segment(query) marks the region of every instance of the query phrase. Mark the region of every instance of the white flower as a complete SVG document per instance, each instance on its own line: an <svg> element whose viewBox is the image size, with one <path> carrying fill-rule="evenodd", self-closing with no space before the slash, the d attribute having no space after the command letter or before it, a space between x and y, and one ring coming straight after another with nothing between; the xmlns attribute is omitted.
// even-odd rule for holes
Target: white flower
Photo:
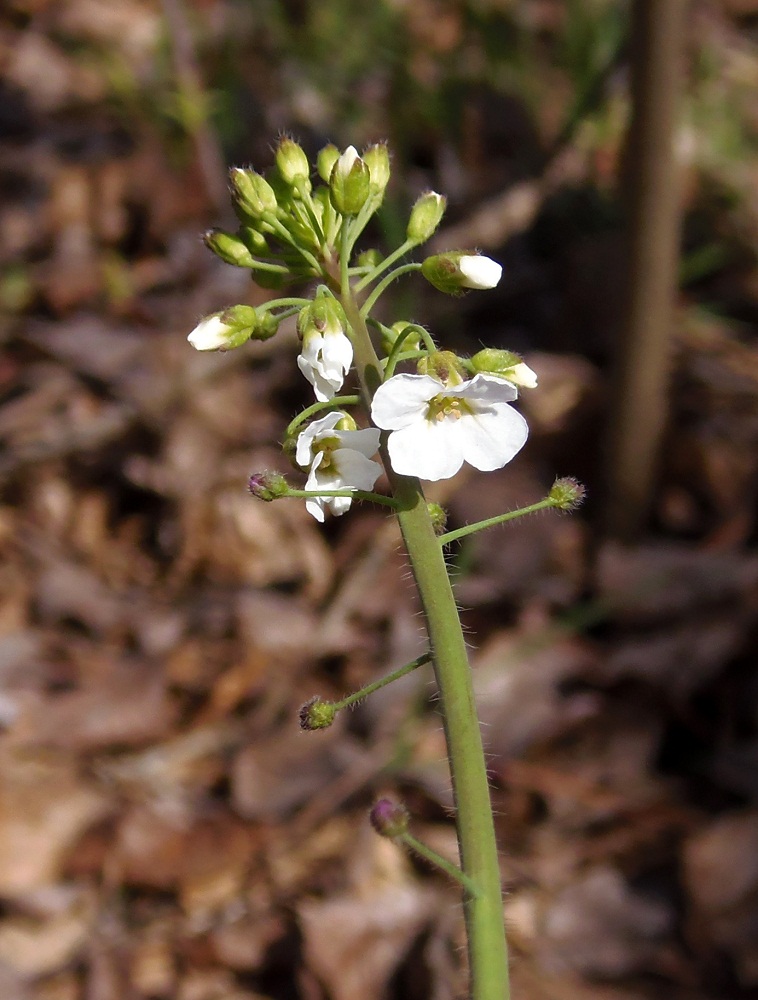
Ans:
<svg viewBox="0 0 758 1000"><path fill-rule="evenodd" d="M392 467L398 474L414 476L431 481L449 478L459 471L464 461L482 471L491 471L507 464L519 451L527 439L528 427L523 417L508 404L518 396L515 387L501 378L481 373L468 380L449 386L429 375L400 374L391 377L376 390L372 405L372 417L376 426L389 431L388 448Z"/></svg>
<svg viewBox="0 0 758 1000"><path fill-rule="evenodd" d="M229 325L223 322L221 313L217 313L204 318L193 330L188 336L189 343L196 349L201 351L222 349L228 346L229 337L233 330Z"/></svg>
<svg viewBox="0 0 758 1000"><path fill-rule="evenodd" d="M316 399L322 402L331 400L341 388L352 363L353 347L342 327L336 320L330 320L321 331L312 324L304 331L302 349L297 361L299 369L313 386Z"/></svg>
<svg viewBox="0 0 758 1000"><path fill-rule="evenodd" d="M481 290L490 289L496 286L500 280L502 272L502 266L492 259L481 255L460 256L458 263L458 267L463 277L461 283L462 287Z"/></svg>
<svg viewBox="0 0 758 1000"><path fill-rule="evenodd" d="M336 430L336 426L346 415L336 410L321 419L312 422L298 437L295 456L297 463L309 472L305 488L310 491L355 489L362 490L371 490L382 471L381 466L369 458L378 450L380 433L374 428L359 430ZM306 510L320 522L324 522L324 509L328 506L334 515L342 515L348 510L352 501L351 497L314 497L306 499Z"/></svg>

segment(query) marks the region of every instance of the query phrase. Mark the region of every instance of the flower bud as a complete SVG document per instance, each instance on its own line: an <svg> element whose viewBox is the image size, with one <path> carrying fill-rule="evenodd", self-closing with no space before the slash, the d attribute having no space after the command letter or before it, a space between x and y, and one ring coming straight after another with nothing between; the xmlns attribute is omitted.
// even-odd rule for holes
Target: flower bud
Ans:
<svg viewBox="0 0 758 1000"><path fill-rule="evenodd" d="M390 158L386 143L376 143L363 152L363 158L369 169L370 181L370 187L373 194L383 195L390 178Z"/></svg>
<svg viewBox="0 0 758 1000"><path fill-rule="evenodd" d="M566 477L555 481L548 495L556 508L566 511L575 510L583 501L586 494L586 489L577 479Z"/></svg>
<svg viewBox="0 0 758 1000"><path fill-rule="evenodd" d="M435 535L440 535L444 533L447 525L447 513L442 506L435 502L427 502L427 509L431 520Z"/></svg>
<svg viewBox="0 0 758 1000"><path fill-rule="evenodd" d="M275 161L280 174L286 184L293 187L310 180L310 166L307 156L301 147L289 137L283 137L280 141L275 156Z"/></svg>
<svg viewBox="0 0 758 1000"><path fill-rule="evenodd" d="M333 166L329 181L330 195L334 208L343 215L352 216L357 215L369 196L370 190L370 181L369 168L353 146L349 146L339 157Z"/></svg>
<svg viewBox="0 0 758 1000"><path fill-rule="evenodd" d="M447 385L453 386L463 381L466 377L466 372L459 358L451 351L436 351L419 360L417 370L419 374L428 374Z"/></svg>
<svg viewBox="0 0 758 1000"><path fill-rule="evenodd" d="M301 309L298 315L297 330L302 341L312 334L325 335L343 333L345 328L344 314L338 302L330 294L317 294L313 301Z"/></svg>
<svg viewBox="0 0 758 1000"><path fill-rule="evenodd" d="M398 321L389 328L382 327L381 340L383 349L385 354L389 355L398 338L409 326L408 322L404 321ZM404 338L401 350L406 350L410 351L419 350L421 346L420 335L415 330Z"/></svg>
<svg viewBox="0 0 758 1000"><path fill-rule="evenodd" d="M412 208L407 227L406 235L408 240L416 244L420 244L428 240L438 228L446 208L447 200L444 196L430 190L419 197Z"/></svg>
<svg viewBox="0 0 758 1000"><path fill-rule="evenodd" d="M330 727L333 723L338 711L333 703L327 702L316 696L302 706L299 712L300 728L305 731L313 731Z"/></svg>
<svg viewBox="0 0 758 1000"><path fill-rule="evenodd" d="M502 268L497 262L483 255L469 254L462 251L455 251L429 257L422 264L422 273L430 283L443 292L454 295L461 294L467 289L489 289L495 287L500 279Z"/></svg>
<svg viewBox="0 0 758 1000"><path fill-rule="evenodd" d="M289 487L284 476L278 473L270 471L264 471L250 476L248 483L249 492L256 498L268 502L289 495Z"/></svg>
<svg viewBox="0 0 758 1000"><path fill-rule="evenodd" d="M402 804L387 798L382 798L375 803L370 814L370 821L375 830L380 835L392 839L402 836L408 832L409 816L407 809Z"/></svg>
<svg viewBox="0 0 758 1000"><path fill-rule="evenodd" d="M329 144L319 151L316 162L318 174L325 183L329 183L332 170L340 155L337 147L332 144Z"/></svg>
<svg viewBox="0 0 758 1000"><path fill-rule="evenodd" d="M475 371L494 374L516 385L526 388L535 388L537 384L537 375L520 357L519 355L509 351L488 348L480 351L471 358L471 363Z"/></svg>
<svg viewBox="0 0 758 1000"><path fill-rule="evenodd" d="M203 239L205 246L226 263L240 267L252 267L254 260L251 251L244 241L238 236L220 229L211 229L204 234Z"/></svg>
<svg viewBox="0 0 758 1000"><path fill-rule="evenodd" d="M256 229L246 226L241 226L238 230L238 237L245 245L253 256L264 256L270 254L270 247L264 235Z"/></svg>
<svg viewBox="0 0 758 1000"><path fill-rule="evenodd" d="M230 172L230 179L232 187L232 199L235 210L243 223L249 220L258 221L269 213L275 213L278 206L276 196L273 189L263 176L251 170L240 168L233 168Z"/></svg>
<svg viewBox="0 0 758 1000"><path fill-rule="evenodd" d="M361 252L356 259L356 263L358 267L367 268L375 268L383 261L384 257L382 253L377 248L371 248Z"/></svg>
<svg viewBox="0 0 758 1000"><path fill-rule="evenodd" d="M187 337L189 343L198 350L226 350L238 347L250 339L259 323L259 315L253 307L244 305L237 305L204 318Z"/></svg>

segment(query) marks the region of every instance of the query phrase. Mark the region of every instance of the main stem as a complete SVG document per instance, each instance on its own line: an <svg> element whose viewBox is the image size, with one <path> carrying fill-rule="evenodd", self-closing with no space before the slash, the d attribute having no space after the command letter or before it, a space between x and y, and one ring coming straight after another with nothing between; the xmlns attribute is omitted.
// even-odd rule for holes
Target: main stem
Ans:
<svg viewBox="0 0 758 1000"><path fill-rule="evenodd" d="M397 515L426 619L447 743L456 813L456 821L462 871L476 888L476 894L466 894L465 909L472 1000L509 1000L508 964L499 865L485 759L468 658L458 612L441 547L435 535L419 480L395 475L383 449L384 464L400 509ZM380 365L355 298L350 293L342 295L342 303L354 336L355 360L367 404L381 381Z"/></svg>

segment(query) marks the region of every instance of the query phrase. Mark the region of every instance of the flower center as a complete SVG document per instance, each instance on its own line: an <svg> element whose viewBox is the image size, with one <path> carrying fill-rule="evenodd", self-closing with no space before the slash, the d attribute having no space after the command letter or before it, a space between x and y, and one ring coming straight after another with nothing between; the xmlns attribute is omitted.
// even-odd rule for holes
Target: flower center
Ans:
<svg viewBox="0 0 758 1000"><path fill-rule="evenodd" d="M440 422L448 418L458 420L463 416L472 412L471 408L465 398L438 394L428 401L426 420Z"/></svg>
<svg viewBox="0 0 758 1000"><path fill-rule="evenodd" d="M314 457L319 453L323 455L322 461L319 466L319 472L334 471L334 463L333 452L340 447L340 440L336 437L324 437L315 442L312 446L312 450Z"/></svg>

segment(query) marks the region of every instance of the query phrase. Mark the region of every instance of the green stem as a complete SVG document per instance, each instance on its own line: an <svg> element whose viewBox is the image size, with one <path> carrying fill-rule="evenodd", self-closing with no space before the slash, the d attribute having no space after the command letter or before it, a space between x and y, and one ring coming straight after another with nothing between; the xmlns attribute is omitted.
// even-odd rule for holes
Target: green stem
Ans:
<svg viewBox="0 0 758 1000"><path fill-rule="evenodd" d="M295 430L304 422L310 418L314 414L323 410L330 410L344 406L359 404L361 400L359 396L355 395L334 396L331 400L317 402L307 407L297 416L293 419L287 427L285 434L285 438L291 437Z"/></svg>
<svg viewBox="0 0 758 1000"><path fill-rule="evenodd" d="M478 888L468 876L456 865L444 858L410 833L407 832L399 835L396 839L401 843L436 867L443 871L465 888L471 898L477 898L479 894Z"/></svg>
<svg viewBox="0 0 758 1000"><path fill-rule="evenodd" d="M499 864L485 760L465 642L443 552L435 533L419 480L394 474L383 443L381 448L387 474L400 507L397 515L425 614L446 735L456 813L457 828L463 874L476 888L476 893L466 893L465 907L472 1000L509 1000L508 969ZM342 302L353 336L356 363L367 407L382 378L382 371L360 309L350 289L343 289Z"/></svg>
<svg viewBox="0 0 758 1000"><path fill-rule="evenodd" d="M290 487L285 495L290 497L311 498L349 497L355 499L369 501L398 511L398 503L396 499L368 491L354 489L332 490L302 490Z"/></svg>
<svg viewBox="0 0 758 1000"><path fill-rule="evenodd" d="M338 711L356 704L383 687L414 671L431 660L431 653L427 652L392 672L338 701L332 703L334 709Z"/></svg>
<svg viewBox="0 0 758 1000"><path fill-rule="evenodd" d="M474 523L446 533L438 537L438 543L443 546L474 533L545 509L553 508L557 505L552 498L548 497L540 501L528 506Z"/></svg>
<svg viewBox="0 0 758 1000"><path fill-rule="evenodd" d="M390 284L403 274L420 270L421 265L417 263L411 263L402 265L392 271L375 287L367 298L361 309L361 313L364 317L368 316L376 302Z"/></svg>
<svg viewBox="0 0 758 1000"><path fill-rule="evenodd" d="M365 277L356 285L356 291L359 292L376 279L417 244L411 241L407 240L379 264Z"/></svg>

